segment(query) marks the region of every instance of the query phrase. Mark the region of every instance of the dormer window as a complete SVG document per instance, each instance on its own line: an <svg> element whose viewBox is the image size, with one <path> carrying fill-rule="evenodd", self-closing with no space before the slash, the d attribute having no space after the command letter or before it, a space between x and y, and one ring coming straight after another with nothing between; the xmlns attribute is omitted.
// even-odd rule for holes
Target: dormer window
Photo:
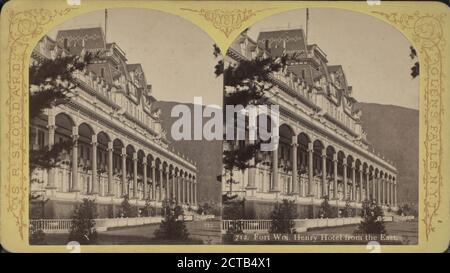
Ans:
<svg viewBox="0 0 450 273"><path fill-rule="evenodd" d="M245 43L244 42L240 44L241 48L241 53L244 54L245 52Z"/></svg>
<svg viewBox="0 0 450 273"><path fill-rule="evenodd" d="M68 45L69 47L68 43L68 39L66 38L64 38L64 40L63 44L65 49L68 49Z"/></svg>

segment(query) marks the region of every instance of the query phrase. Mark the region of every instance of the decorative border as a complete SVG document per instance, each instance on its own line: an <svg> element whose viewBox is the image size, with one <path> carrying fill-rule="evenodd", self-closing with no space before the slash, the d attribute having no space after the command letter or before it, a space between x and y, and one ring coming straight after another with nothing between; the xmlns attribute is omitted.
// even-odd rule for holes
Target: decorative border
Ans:
<svg viewBox="0 0 450 273"><path fill-rule="evenodd" d="M28 163L28 120L26 116L29 110L24 107L28 105L28 84L27 80L29 59L28 52L32 39L41 35L43 31L43 27L53 22L56 17L65 15L76 8L67 8L60 10L38 9L32 9L19 12L9 11L9 34L8 45L9 49L8 62L8 83L9 91L6 103L9 111L6 116L8 120L9 128L6 134L8 138L8 153L9 159L7 173L6 195L7 199L7 210L15 220L16 225L21 239L24 240L24 231L29 225L24 221L28 218L25 217L28 198L28 187L29 175L27 171Z"/></svg>
<svg viewBox="0 0 450 273"><path fill-rule="evenodd" d="M269 8L257 10L249 9L231 9L233 10L223 8L219 9L206 9L202 8L200 9L180 8L181 10L188 11L199 14L201 16L215 28L220 31L228 38L232 32L241 28L244 23L259 13L264 11L276 9L274 8Z"/></svg>
<svg viewBox="0 0 450 273"><path fill-rule="evenodd" d="M105 1L100 3L84 3L80 6L54 5L62 8L32 8L26 0L21 3L5 7L2 16L2 64L1 71L7 82L2 83L1 102L6 107L1 107L3 116L1 123L8 130L2 134L2 188L3 206L1 218L3 243L22 251L30 251L27 241L28 227L28 138L28 91L27 87L29 54L31 49L46 29L70 15L76 9L90 11L100 8L111 7L131 7L155 9L180 16L190 21L207 32L219 45L226 46L233 42L235 33L263 18L278 12L304 8L339 8L374 16L391 24L404 33L417 50L420 64L420 89L422 93L420 132L423 141L420 145L420 157L423 161L422 170L423 181L419 181L421 188L419 193L424 202L420 202L422 222L419 226L419 236L424 232L427 245L419 237L419 246L392 247L388 246L384 248L399 251L430 250L431 244L448 243L448 207L445 202L448 201L448 174L442 171L441 165L448 163L448 150L443 148L448 142L441 136L449 131L445 121L449 120L444 110L446 96L444 89L449 86L445 79L449 63L446 57L449 47L446 42L449 24L447 7L434 3L422 4L421 11L407 13L410 8L393 3L385 3L377 7L370 7L363 3L345 3L305 2L301 3L289 2L279 2L273 7L268 7L275 2L256 1L251 3L235 2L236 9L224 7L218 2L207 2L186 4L184 9L169 1L164 3L148 2L143 5ZM334 251L338 248L353 251L362 251L362 247L342 246L296 246L292 247L266 246L243 246L238 249L255 253L270 250L296 252L300 249L320 251ZM220 245L215 247L158 246L161 251L187 250L194 251L236 251L236 247L232 248ZM122 251L149 251L149 248L134 246L117 246ZM84 251L112 251L110 247L92 246ZM55 251L63 251L64 246L46 247ZM260 13L267 10L276 10L262 15ZM33 250L42 249L37 246L33 246ZM224 35L216 35L218 30ZM42 1L48 6L53 4ZM390 10L399 12L383 12ZM224 18L234 18L229 21Z"/></svg>
<svg viewBox="0 0 450 273"><path fill-rule="evenodd" d="M423 113L424 120L426 125L426 132L424 142L425 149L424 170L423 178L425 195L423 200L424 204L424 214L422 220L426 226L425 230L426 240L429 240L430 233L435 231L435 222L438 221L439 211L442 200L442 194L441 190L443 185L442 172L441 165L443 153L442 136L442 125L444 108L443 105L443 96L444 88L443 83L444 75L443 71L445 39L443 33L443 19L447 14L425 14L417 11L412 14L387 13L374 11L373 13L378 14L384 17L391 23L410 34L416 47L420 61L420 79L424 81L425 85L425 106Z"/></svg>

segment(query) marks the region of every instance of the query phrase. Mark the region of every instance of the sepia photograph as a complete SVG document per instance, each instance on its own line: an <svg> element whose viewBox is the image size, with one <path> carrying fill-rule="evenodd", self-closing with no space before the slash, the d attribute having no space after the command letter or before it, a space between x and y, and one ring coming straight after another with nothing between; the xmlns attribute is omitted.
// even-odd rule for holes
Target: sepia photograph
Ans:
<svg viewBox="0 0 450 273"><path fill-rule="evenodd" d="M32 52L30 66L30 159L30 244L65 244L69 242L84 244L220 244L220 185L215 177L221 168L221 142L173 141L170 133L173 120L171 110L174 105L182 105L193 108L193 96L201 96L204 103L221 105L222 101L222 79L209 70L215 62L212 49L213 41L200 29L182 18L162 12L144 9L105 9L85 14L66 21L42 37Z"/></svg>
<svg viewBox="0 0 450 273"><path fill-rule="evenodd" d="M419 92L417 53L406 38L393 27L368 15L337 9L317 9L294 10L273 15L250 26L236 38L226 53L224 68L224 104L236 106L236 116L242 114L245 126L230 122L230 127L243 132L246 138L225 140L224 144L223 161L222 197L223 206L222 225L223 242L231 244L366 244L372 240L384 244L418 244L418 172ZM277 106L276 114L250 111L263 105ZM276 142L274 149L261 149L268 142ZM250 137L252 128L256 137Z"/></svg>
<svg viewBox="0 0 450 273"><path fill-rule="evenodd" d="M446 78L449 68L450 10L440 2L418 1L417 5L395 1L232 1L152 1L10 0L0 8L0 77L0 136L0 201L0 252L65 253L154 253L157 261L170 270L205 271L251 269L276 269L277 265L296 266L295 253L373 253L446 252L449 240L449 174L444 167L449 164L448 141L450 114L448 109L450 83Z"/></svg>

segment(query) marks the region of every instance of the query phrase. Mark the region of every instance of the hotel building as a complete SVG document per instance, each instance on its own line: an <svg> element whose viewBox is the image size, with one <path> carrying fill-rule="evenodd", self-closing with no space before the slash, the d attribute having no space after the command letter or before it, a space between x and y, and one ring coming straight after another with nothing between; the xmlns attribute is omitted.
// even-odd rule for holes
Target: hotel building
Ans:
<svg viewBox="0 0 450 273"><path fill-rule="evenodd" d="M393 163L373 150L367 140L365 132L361 125L361 111L355 107L354 91L348 83L341 65L329 65L326 54L315 44L307 44L303 29L282 30L260 32L256 42L249 38L245 32L236 39L228 50L225 59L225 66L233 65L243 60L250 60L257 57L279 57L285 54L289 56L286 68L271 75L270 80L273 86L267 95L269 104L279 105L280 114L279 127L279 145L276 151L259 153L256 167L247 168L244 172L234 170L233 177L235 184L223 182L223 193L245 197L245 218L254 218L269 219L274 203L283 199L295 200L299 218L320 218L319 209L324 197L328 195L330 205L339 210L349 205L354 212L359 211L363 200L374 200L385 209L397 209L397 170ZM228 173L224 180L231 179Z"/></svg>
<svg viewBox="0 0 450 273"><path fill-rule="evenodd" d="M74 144L70 151L62 154L59 166L48 169L36 169L31 176L31 192L41 194L45 202L42 218L70 218L74 208L83 198L95 198L98 209L98 218L118 217L121 203L125 195L129 196L131 204L142 208L148 200L154 208L161 208L162 200L170 198L185 207L196 208L198 183L196 179L197 168L195 163L171 148L162 129L159 110L152 107L155 100L152 94L152 86L147 83L141 64L129 64L124 51L115 43L107 43L101 27L90 28L58 30L55 41L45 35L32 51L31 62L39 62L45 59L54 59L60 55L79 55L85 52L99 53L100 58L97 58L82 71L76 71L73 76L77 86L70 95L69 101L46 110L40 117L30 121L30 149L43 149L61 141L72 140ZM42 203L33 204L29 206L38 206Z"/></svg>

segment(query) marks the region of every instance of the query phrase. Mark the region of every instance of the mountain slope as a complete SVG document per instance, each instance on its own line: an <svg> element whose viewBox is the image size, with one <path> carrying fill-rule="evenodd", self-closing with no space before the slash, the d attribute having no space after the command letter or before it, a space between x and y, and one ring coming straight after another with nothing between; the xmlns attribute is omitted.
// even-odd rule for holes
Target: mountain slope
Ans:
<svg viewBox="0 0 450 273"><path fill-rule="evenodd" d="M221 185L217 180L217 176L221 174L222 162L222 141L192 140L186 140L174 141L171 137L171 126L178 118L170 116L173 106L180 104L188 106L193 115L193 104L173 102L157 101L154 107L157 107L161 109L162 128L167 132L167 137L172 146L175 150L180 152L196 162L198 171L197 176L198 186L198 201L202 204L205 202L213 202L216 204L220 204L221 196ZM203 125L209 118L203 118ZM192 129L193 131L193 123L191 119Z"/></svg>
<svg viewBox="0 0 450 273"><path fill-rule="evenodd" d="M367 133L367 138L375 150L394 162L399 172L397 177L398 185L398 202L418 202L418 183L419 179L418 175L419 151L419 111L398 106L369 103L358 103L357 107L361 108L363 113L362 118L362 125Z"/></svg>

